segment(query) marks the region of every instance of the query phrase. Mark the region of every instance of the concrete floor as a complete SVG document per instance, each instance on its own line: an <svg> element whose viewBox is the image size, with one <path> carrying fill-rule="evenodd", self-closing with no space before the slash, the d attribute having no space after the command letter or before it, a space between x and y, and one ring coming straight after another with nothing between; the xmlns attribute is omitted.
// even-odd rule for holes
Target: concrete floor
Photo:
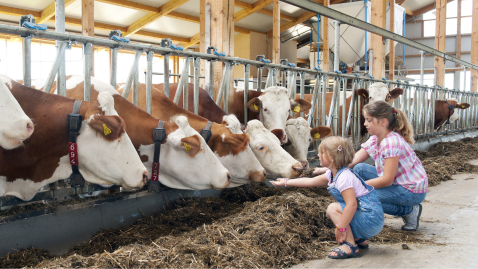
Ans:
<svg viewBox="0 0 478 269"><path fill-rule="evenodd" d="M423 208L418 231L424 238L433 240L440 245L408 244L409 250L402 249L401 244L391 245L377 245L371 244L369 250L361 250L362 257L353 259L339 260L326 259L310 261L291 268L353 268L357 267L376 268L452 268L478 268L478 174L462 174L454 176L455 180L445 182L437 186L429 188L429 192L423 204ZM403 223L401 218L392 218L387 215L385 223L399 230ZM470 162L478 166L478 161Z"/></svg>

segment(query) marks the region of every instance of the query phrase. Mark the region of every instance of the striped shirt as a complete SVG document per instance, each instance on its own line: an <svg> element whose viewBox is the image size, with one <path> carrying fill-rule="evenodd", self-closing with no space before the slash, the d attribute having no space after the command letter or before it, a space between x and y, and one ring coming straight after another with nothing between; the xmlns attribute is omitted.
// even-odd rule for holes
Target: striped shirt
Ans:
<svg viewBox="0 0 478 269"><path fill-rule="evenodd" d="M374 160L377 171L379 177L383 175L384 162L386 158L395 157L399 157L398 171L397 172L393 184L401 186L414 193L424 193L428 192L428 180L426 172L421 162L411 147L400 134L392 131L383 139L379 147L377 144L377 136L372 136L364 143L361 146Z"/></svg>

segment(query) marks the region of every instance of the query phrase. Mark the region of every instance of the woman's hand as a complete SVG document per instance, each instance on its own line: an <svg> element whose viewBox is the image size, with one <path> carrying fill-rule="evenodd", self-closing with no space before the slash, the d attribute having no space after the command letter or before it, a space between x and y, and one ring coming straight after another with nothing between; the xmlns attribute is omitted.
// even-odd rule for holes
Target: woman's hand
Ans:
<svg viewBox="0 0 478 269"><path fill-rule="evenodd" d="M285 186L285 184L288 179L289 178L277 178L276 181L270 181L271 184L275 186Z"/></svg>
<svg viewBox="0 0 478 269"><path fill-rule="evenodd" d="M346 232L340 232L337 228L335 231L336 241L339 243L343 243L345 241L346 237Z"/></svg>
<svg viewBox="0 0 478 269"><path fill-rule="evenodd" d="M324 173L329 169L326 167L316 167L313 172L312 175L312 176L316 176Z"/></svg>

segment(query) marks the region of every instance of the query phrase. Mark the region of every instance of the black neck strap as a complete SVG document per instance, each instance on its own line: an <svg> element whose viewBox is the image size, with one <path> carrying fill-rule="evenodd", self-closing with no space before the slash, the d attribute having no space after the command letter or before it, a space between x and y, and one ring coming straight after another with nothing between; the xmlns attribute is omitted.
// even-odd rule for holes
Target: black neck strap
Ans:
<svg viewBox="0 0 478 269"><path fill-rule="evenodd" d="M166 132L164 128L164 121L159 121L158 126L158 127L153 130L154 151L153 156L152 171L151 180L154 181L159 181L158 176L159 176L160 162L159 163L160 155L161 145L164 141L166 137Z"/></svg>
<svg viewBox="0 0 478 269"><path fill-rule="evenodd" d="M78 164L79 166L78 156L78 152L77 137L80 131L82 123L82 117L79 112L82 102L81 100L76 100L74 104L73 112L67 116L67 126L69 133L69 157L70 163L72 167L72 174L70 177L70 182L72 187L80 187L84 186L84 180L79 171Z"/></svg>
<svg viewBox="0 0 478 269"><path fill-rule="evenodd" d="M202 129L200 133L201 135L204 139L207 144L211 136L211 129L210 131L213 122L209 121L208 121L204 129Z"/></svg>
<svg viewBox="0 0 478 269"><path fill-rule="evenodd" d="M445 123L445 124L449 124L450 123L449 120L453 112L454 107L446 100L444 101L448 104L449 112L448 118L446 122Z"/></svg>

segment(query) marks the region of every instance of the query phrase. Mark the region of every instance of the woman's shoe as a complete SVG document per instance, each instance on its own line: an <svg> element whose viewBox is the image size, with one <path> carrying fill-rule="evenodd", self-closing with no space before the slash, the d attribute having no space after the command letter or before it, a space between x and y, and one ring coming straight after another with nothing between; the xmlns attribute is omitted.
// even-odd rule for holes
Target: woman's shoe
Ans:
<svg viewBox="0 0 478 269"><path fill-rule="evenodd" d="M407 231L415 231L418 229L419 225L419 220L422 210L422 206L423 205L419 204L418 205L414 205L412 209L412 212L406 215L401 216L405 224L406 225L403 225L401 229Z"/></svg>
<svg viewBox="0 0 478 269"><path fill-rule="evenodd" d="M357 246L354 247L351 243L345 242L342 244L348 246L351 251L351 253L349 254L345 253L343 250L338 247L332 250L332 252L336 252L337 254L336 256L328 255L326 255L330 258L335 259L339 259L356 258L360 257L360 254L357 252L359 247Z"/></svg>

